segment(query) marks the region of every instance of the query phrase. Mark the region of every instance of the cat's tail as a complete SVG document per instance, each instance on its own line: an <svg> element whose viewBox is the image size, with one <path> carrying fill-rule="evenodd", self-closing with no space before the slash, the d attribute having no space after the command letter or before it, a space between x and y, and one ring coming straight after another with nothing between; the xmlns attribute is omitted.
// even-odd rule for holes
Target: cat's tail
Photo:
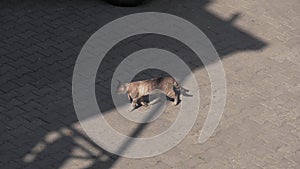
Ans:
<svg viewBox="0 0 300 169"><path fill-rule="evenodd" d="M179 84L178 84L176 81L173 85L175 89L180 91L181 92L189 92L189 90L183 87Z"/></svg>
<svg viewBox="0 0 300 169"><path fill-rule="evenodd" d="M189 92L189 90L185 88L184 89L181 85L180 87L180 91L183 92Z"/></svg>

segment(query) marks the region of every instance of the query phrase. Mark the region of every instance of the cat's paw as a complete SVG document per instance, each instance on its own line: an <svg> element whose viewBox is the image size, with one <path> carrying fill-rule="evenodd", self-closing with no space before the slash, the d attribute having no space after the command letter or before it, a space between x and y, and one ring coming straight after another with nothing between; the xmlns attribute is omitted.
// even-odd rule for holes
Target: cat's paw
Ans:
<svg viewBox="0 0 300 169"><path fill-rule="evenodd" d="M175 100L172 104L173 106L177 106L179 103L180 102L175 102Z"/></svg>

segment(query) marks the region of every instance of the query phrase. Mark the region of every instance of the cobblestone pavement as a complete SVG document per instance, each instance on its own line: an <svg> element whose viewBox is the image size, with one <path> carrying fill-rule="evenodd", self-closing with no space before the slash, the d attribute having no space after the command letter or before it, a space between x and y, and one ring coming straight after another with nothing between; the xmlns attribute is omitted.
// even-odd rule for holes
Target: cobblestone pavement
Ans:
<svg viewBox="0 0 300 169"><path fill-rule="evenodd" d="M300 2L296 0L283 1L279 0L225 0L184 1L180 0L151 0L138 7L115 7L100 0L2 0L0 4L0 112L0 168L6 169L15 168L163 168L226 168L231 169L252 168L281 169L300 168L300 68ZM165 12L183 17L199 27L211 40L222 59L227 79L227 102L221 122L214 135L205 144L198 144L197 139L209 108L210 96L210 85L207 73L199 60L195 60L191 51L185 46L175 40L155 35L145 35L129 38L116 45L108 54L98 72L96 93L101 109L105 111L105 116L113 127L127 135L135 131L137 137L146 137L154 135L167 129L174 120L177 108L170 106L157 121L148 125L134 124L123 119L114 111L108 91L110 84L109 78L120 61L132 52L147 47L158 47L170 50L185 60L193 70L198 80L201 94L201 109L196 123L187 137L178 145L166 153L152 158L138 159L124 158L108 153L92 142L82 131L73 108L71 92L71 79L75 61L85 41L98 29L110 21L128 14L146 11ZM150 71L150 76L154 76L162 72Z"/></svg>

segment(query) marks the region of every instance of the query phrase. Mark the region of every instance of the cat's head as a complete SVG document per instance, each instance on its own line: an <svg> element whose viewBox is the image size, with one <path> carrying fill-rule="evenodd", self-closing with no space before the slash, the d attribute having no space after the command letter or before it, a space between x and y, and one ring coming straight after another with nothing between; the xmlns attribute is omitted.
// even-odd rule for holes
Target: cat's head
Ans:
<svg viewBox="0 0 300 169"><path fill-rule="evenodd" d="M122 83L119 81L118 80L118 84L116 92L119 94L123 94L127 93L128 89L129 83Z"/></svg>

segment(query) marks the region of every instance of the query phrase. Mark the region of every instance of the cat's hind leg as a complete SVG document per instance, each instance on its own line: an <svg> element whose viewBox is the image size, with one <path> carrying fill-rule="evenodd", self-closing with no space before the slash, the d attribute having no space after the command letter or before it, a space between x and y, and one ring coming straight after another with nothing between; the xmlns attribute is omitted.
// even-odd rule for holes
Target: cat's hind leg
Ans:
<svg viewBox="0 0 300 169"><path fill-rule="evenodd" d="M167 94L167 96L174 101L173 102L172 104L175 106L179 103L179 94L174 91Z"/></svg>
<svg viewBox="0 0 300 169"><path fill-rule="evenodd" d="M175 96L173 104L174 106L178 105L180 99L179 98L179 94L175 94Z"/></svg>

